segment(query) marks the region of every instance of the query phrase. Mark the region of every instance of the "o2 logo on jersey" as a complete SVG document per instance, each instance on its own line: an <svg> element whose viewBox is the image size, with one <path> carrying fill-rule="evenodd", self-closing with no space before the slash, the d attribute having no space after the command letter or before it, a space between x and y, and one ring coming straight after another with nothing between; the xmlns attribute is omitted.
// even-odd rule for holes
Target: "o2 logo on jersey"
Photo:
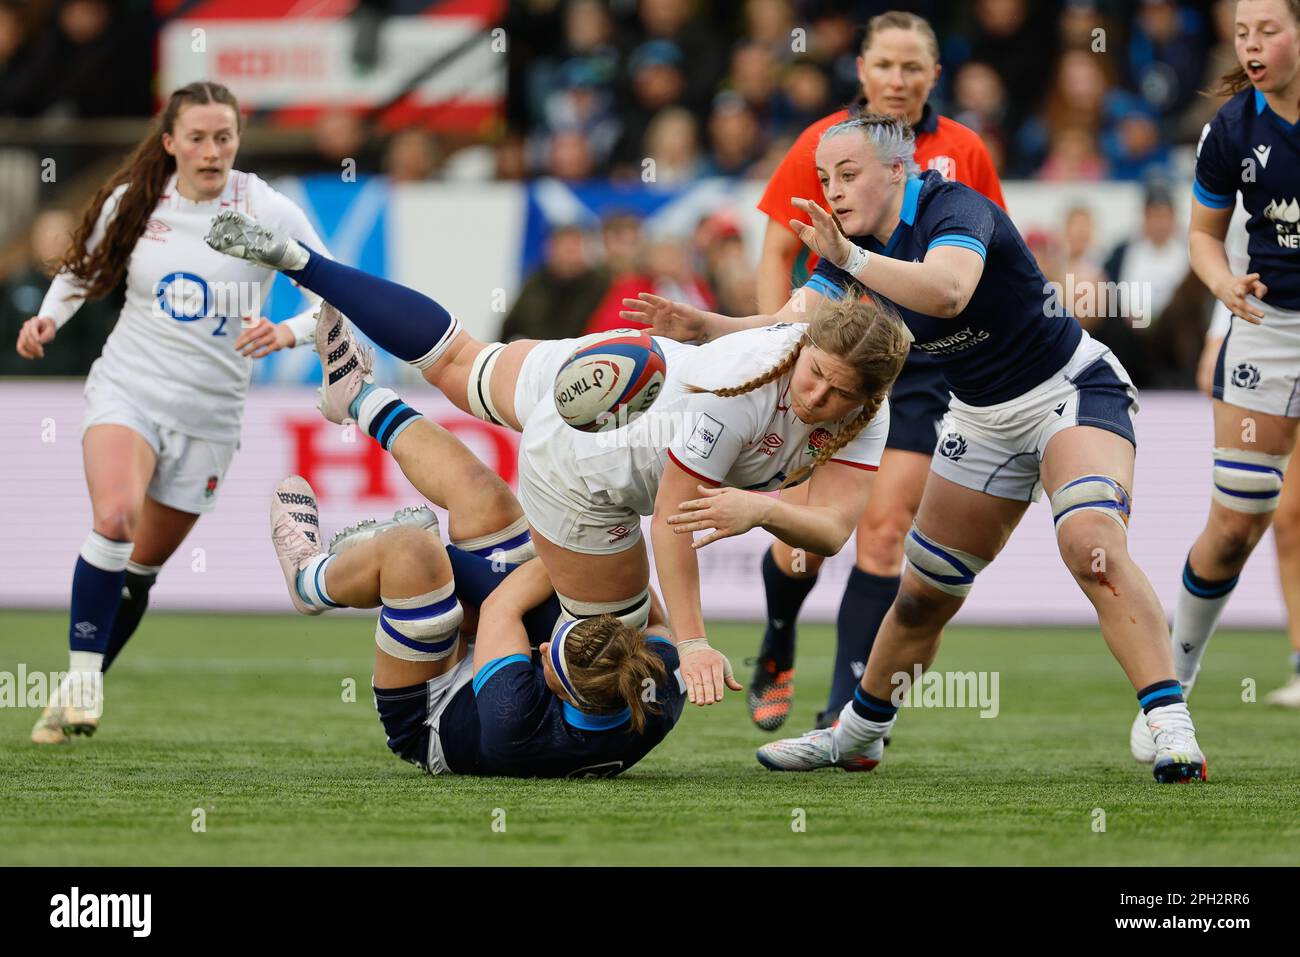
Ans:
<svg viewBox="0 0 1300 957"><path fill-rule="evenodd" d="M1262 375L1256 365L1246 362L1242 362L1233 369L1231 376L1233 385L1239 388L1249 390L1256 388L1260 381Z"/></svg>
<svg viewBox="0 0 1300 957"><path fill-rule="evenodd" d="M968 446L964 437L957 433L948 433L943 436L938 445L938 451L944 457L957 462L968 452Z"/></svg>
<svg viewBox="0 0 1300 957"><path fill-rule="evenodd" d="M155 287L155 299L157 307L163 314L178 321L188 322L207 317L212 305L210 291L207 283L201 276L186 272L177 272L165 276Z"/></svg>

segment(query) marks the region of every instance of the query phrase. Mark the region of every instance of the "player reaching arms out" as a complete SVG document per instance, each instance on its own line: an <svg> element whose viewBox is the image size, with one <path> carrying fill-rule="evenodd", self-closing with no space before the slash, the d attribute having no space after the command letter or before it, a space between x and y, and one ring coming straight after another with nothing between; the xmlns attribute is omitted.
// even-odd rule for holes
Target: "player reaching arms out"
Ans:
<svg viewBox="0 0 1300 957"><path fill-rule="evenodd" d="M1072 318L1053 308L1045 279L1005 211L967 186L945 181L933 170L915 176L910 129L894 117L868 115L828 129L816 153L825 197L836 219L808 200L799 201L814 223L799 226L801 238L823 258L813 277L776 318L845 294L845 284L858 283L900 310L920 349L937 357L953 395L916 518L905 544L908 572L880 630L861 682L835 726L764 746L758 760L774 770L811 770L829 766L873 767L883 754L882 739L895 722L900 678L909 683L915 666L928 667L937 655L943 627L960 608L978 573L996 557L1032 501L1048 488L1061 557L1096 610L1103 637L1132 683L1158 745L1153 774L1161 782L1203 779L1205 764L1173 667L1162 609L1145 576L1128 555L1126 541L1135 448L1132 418L1136 395L1122 367L1105 347L1091 339ZM771 320L768 316L731 321L645 296L640 309L657 329L703 325L707 337Z"/></svg>
<svg viewBox="0 0 1300 957"><path fill-rule="evenodd" d="M216 249L282 270L342 311L379 346L414 365L458 407L488 421L520 431L520 499L540 556L568 617L579 618L611 613L637 628L645 625L650 568L640 532L640 516L651 516L652 543L668 617L678 642L689 699L700 706L721 700L725 686L740 691L725 657L708 645L700 601L696 546L761 526L800 548L833 555L849 538L868 497L888 424L887 393L907 353L907 331L892 313L869 302L847 302L819 312L807 323L777 325L697 349L666 340L667 379L653 408L613 435L579 432L562 421L551 394L557 372L575 348L576 340L484 344L474 339L436 302L412 290L328 260L279 231L267 228L235 212L217 216L207 241ZM357 377L355 419L368 429L392 393L365 387L359 361L328 360L328 378ZM808 479L808 504L793 506L757 493ZM691 537L698 530L710 533L695 544Z"/></svg>
<svg viewBox="0 0 1300 957"><path fill-rule="evenodd" d="M432 511L423 508L399 512L391 523L364 523L338 533L327 552L322 546L315 495L306 481L296 476L279 483L272 500L272 537L295 608L311 616L339 606L381 608L375 631L374 696L391 750L432 774L456 773L529 777L609 777L631 766L665 738L683 712L684 694L676 674L677 652L654 601L645 635L607 615L557 625L561 610L543 566L535 557L526 530L519 539L522 510L504 482L452 435L396 398L369 429L426 499L448 509L451 538L478 543L471 549L442 543ZM366 362L339 312L325 306L316 333L322 363ZM348 374L326 382L321 409L330 421L342 421L357 400L358 375Z"/></svg>
<svg viewBox="0 0 1300 957"><path fill-rule="evenodd" d="M967 184L1005 209L999 180L988 151L976 133L934 111L927 100L941 72L938 41L928 21L912 13L891 10L869 20L857 64L862 96L858 102L811 125L799 136L771 178L757 207L769 217L758 272L758 304L760 313L776 313L816 268L817 257L800 239L791 222L809 223L809 216L791 198L821 196L814 153L823 132L834 124L872 110L897 117L911 126L915 137L915 160L920 167L936 169L946 178ZM829 725L852 695L883 617L898 591L903 560L903 542L918 506L935 447L939 424L948 406L948 389L933 357L913 350L890 394L890 430L875 487L857 530L855 566L846 582L837 620L837 642L830 694L817 726ZM802 603L814 586L823 558L811 553L798 554L778 538L761 562L769 616L747 697L751 717L763 730L775 730L785 722L792 704L797 619ZM804 499L803 488L782 491L781 496L796 504Z"/></svg>
<svg viewBox="0 0 1300 957"><path fill-rule="evenodd" d="M237 101L225 86L198 82L175 90L143 141L91 201L74 236L70 252L35 316L21 328L16 351L37 360L83 301L105 295L126 278L126 299L117 323L86 382L87 409L81 440L94 523L77 560L71 595L68 676L32 731L34 743L64 743L70 733L91 734L97 729L103 709L101 677L139 625L155 577L201 515L215 506L216 492L235 452L253 359L310 337L313 319L308 311L278 326L256 314L275 273L216 254L202 241L212 215L223 208L245 210L320 242L303 211L256 176L233 169L242 124Z"/></svg>
<svg viewBox="0 0 1300 957"><path fill-rule="evenodd" d="M1239 0L1235 9L1235 47L1240 67L1224 79L1222 92L1233 94L1209 123L1198 148L1189 232L1189 256L1193 270L1232 315L1214 370L1213 487L1208 521L1187 555L1172 631L1172 649L1178 677L1188 694L1194 684L1205 647L1249 557L1278 510L1300 415L1300 218L1296 172L1300 167L1300 0ZM1246 212L1248 265L1233 269L1224 247L1238 194ZM1135 724L1131 731L1132 752L1140 760L1150 760L1151 745Z"/></svg>

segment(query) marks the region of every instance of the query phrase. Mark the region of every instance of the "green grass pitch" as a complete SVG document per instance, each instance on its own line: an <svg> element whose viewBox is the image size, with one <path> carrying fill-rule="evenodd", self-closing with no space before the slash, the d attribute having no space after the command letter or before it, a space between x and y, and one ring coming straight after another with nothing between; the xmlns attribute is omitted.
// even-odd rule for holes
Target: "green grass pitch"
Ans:
<svg viewBox="0 0 1300 957"><path fill-rule="evenodd" d="M624 776L613 780L527 781L427 776L388 753L370 696L371 626L366 619L151 614L106 685L106 718L98 736L57 748L32 746L27 736L38 712L22 707L0 707L0 864L370 864L881 864L1290 865L1300 858L1296 780L1300 754L1300 714L1243 701L1243 680L1254 679L1261 695L1284 680L1286 645L1278 633L1219 634L1192 703L1211 768L1209 783L1160 787L1128 755L1126 734L1136 708L1131 689L1095 631L950 628L937 668L1000 672L1000 715L982 720L975 710L904 709L884 763L872 774L777 775L759 767L752 752L769 737L751 726L740 694L709 710L690 708L668 741ZM63 614L0 612L0 672L65 668ZM831 628L807 625L802 629L794 714L783 732L804 731L824 701L832 653ZM717 625L713 639L738 664L758 643L756 626ZM355 701L343 701L345 679L355 680Z"/></svg>

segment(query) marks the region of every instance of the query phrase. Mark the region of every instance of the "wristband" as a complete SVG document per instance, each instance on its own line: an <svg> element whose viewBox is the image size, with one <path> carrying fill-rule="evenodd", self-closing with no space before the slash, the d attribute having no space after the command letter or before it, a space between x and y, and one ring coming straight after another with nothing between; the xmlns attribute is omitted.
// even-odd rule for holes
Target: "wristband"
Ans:
<svg viewBox="0 0 1300 957"><path fill-rule="evenodd" d="M871 252L851 242L851 251L845 263L840 268L856 279L859 273L868 263L871 257Z"/></svg>
<svg viewBox="0 0 1300 957"><path fill-rule="evenodd" d="M702 643L703 647L701 650L711 650L707 637L698 637L678 642L677 646L679 658L687 648Z"/></svg>

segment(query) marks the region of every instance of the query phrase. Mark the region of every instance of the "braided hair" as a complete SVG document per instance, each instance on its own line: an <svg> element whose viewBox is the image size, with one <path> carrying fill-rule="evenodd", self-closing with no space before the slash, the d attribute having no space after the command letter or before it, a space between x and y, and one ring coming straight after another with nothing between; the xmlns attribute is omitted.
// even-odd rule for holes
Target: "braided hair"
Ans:
<svg viewBox="0 0 1300 957"><path fill-rule="evenodd" d="M648 711L659 711L653 698L646 700L644 694L646 687L662 685L668 679L662 658L650 650L641 631L625 624L612 615L601 615L581 621L573 627L565 643L565 653L570 678L578 694L593 713L615 713L625 707L629 708L632 733L642 733Z"/></svg>
<svg viewBox="0 0 1300 957"><path fill-rule="evenodd" d="M799 484L810 476L814 469L828 462L866 427L878 413L902 367L910 348L911 338L896 311L869 298L850 296L823 304L812 319L806 331L782 360L766 371L736 386L709 389L687 384L687 391L694 393L706 392L722 397L743 395L781 378L792 371L806 343L838 359L854 369L858 378L858 389L866 398L857 416L835 434L816 454L811 462L788 477L781 487Z"/></svg>

